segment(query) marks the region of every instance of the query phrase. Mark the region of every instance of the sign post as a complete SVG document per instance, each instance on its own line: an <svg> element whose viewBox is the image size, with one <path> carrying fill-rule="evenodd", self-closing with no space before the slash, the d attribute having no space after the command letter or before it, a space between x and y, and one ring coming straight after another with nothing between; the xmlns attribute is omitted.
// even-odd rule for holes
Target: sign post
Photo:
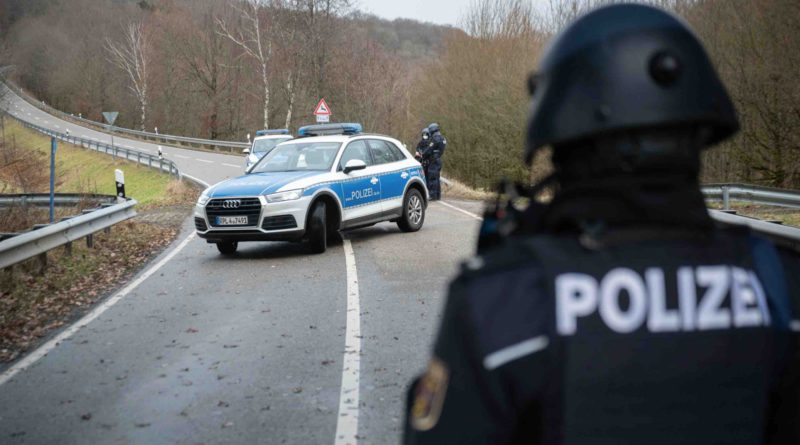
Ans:
<svg viewBox="0 0 800 445"><path fill-rule="evenodd" d="M49 220L51 224L54 223L54 187L55 165L55 159L57 148L57 141L55 137L51 137L51 148L50 171L50 191L49 214Z"/></svg>
<svg viewBox="0 0 800 445"><path fill-rule="evenodd" d="M111 133L111 145L113 151L114 149L114 144L113 135L114 127L114 123L119 113L117 112L102 112L102 114L107 123L109 124Z"/></svg>
<svg viewBox="0 0 800 445"><path fill-rule="evenodd" d="M327 103L326 103L324 98L322 98L317 105L313 113L315 115L317 123L326 123L330 122L330 117L332 114L331 110Z"/></svg>

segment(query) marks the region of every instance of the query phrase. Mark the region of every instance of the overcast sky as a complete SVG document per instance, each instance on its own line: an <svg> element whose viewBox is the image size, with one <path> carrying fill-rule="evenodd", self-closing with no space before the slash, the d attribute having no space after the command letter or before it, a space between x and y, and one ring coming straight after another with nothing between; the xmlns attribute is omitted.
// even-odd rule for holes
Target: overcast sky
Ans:
<svg viewBox="0 0 800 445"><path fill-rule="evenodd" d="M356 7L361 10L387 19L406 18L448 25L457 25L458 21L469 6L472 0L356 0Z"/></svg>

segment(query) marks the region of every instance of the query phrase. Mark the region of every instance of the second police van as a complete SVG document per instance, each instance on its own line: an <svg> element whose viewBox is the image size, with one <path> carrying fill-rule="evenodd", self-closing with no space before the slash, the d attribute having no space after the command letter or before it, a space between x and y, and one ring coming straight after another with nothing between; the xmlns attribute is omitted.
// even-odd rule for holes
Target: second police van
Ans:
<svg viewBox="0 0 800 445"><path fill-rule="evenodd" d="M280 129L278 130L258 130L250 148L243 151L246 156L245 165L245 170L250 168L280 143L293 139L288 129Z"/></svg>
<svg viewBox="0 0 800 445"><path fill-rule="evenodd" d="M198 236L216 245L222 254L234 254L239 242L284 240L293 241L308 240L313 252L320 253L325 251L329 239L338 235L339 231L369 226L384 221L396 222L402 232L418 231L423 226L428 200L428 194L421 166L396 139L381 135L363 133L360 124L327 124L302 127L296 139L279 144L249 169L246 175L221 182L206 189L199 198L195 210L195 223Z"/></svg>

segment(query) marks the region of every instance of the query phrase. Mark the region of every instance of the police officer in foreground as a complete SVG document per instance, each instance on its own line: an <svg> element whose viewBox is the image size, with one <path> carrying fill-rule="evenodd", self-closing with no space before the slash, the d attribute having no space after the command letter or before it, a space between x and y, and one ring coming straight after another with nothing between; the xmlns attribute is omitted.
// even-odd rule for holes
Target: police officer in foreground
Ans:
<svg viewBox="0 0 800 445"><path fill-rule="evenodd" d="M416 148L415 158L421 163L425 177L427 178L428 174L429 160L424 159L423 155L430 145L431 143L430 136L430 132L426 126L421 133L421 139L418 144Z"/></svg>
<svg viewBox="0 0 800 445"><path fill-rule="evenodd" d="M410 389L404 441L415 444L476 443L585 444L800 444L800 379L797 331L800 317L800 262L797 252L780 247L741 228L717 227L708 215L698 183L701 151L732 136L739 129L735 110L699 41L681 20L655 7L627 4L602 7L576 20L552 43L535 75L526 151L528 165L539 147L552 146L555 174L543 182L555 187L555 195L548 205L533 205L517 219L502 243L468 262L452 285L428 370Z"/></svg>
<svg viewBox="0 0 800 445"><path fill-rule="evenodd" d="M441 134L440 127L437 123L433 123L428 126L431 141L428 147L422 152L422 159L428 163L428 168L426 176L427 180L427 186L431 200L439 200L441 196L440 174L442 169L442 157L445 151L447 142L445 137Z"/></svg>

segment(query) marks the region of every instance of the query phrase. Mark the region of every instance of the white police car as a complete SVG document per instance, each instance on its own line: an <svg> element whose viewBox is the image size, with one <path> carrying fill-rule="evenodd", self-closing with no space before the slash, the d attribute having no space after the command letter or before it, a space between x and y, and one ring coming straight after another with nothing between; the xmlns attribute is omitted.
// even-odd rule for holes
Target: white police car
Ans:
<svg viewBox="0 0 800 445"><path fill-rule="evenodd" d="M326 124L300 128L298 138L278 145L249 170L249 174L221 182L206 189L199 198L195 211L195 225L199 236L216 245L222 254L233 254L242 241L308 240L314 253L325 252L328 239L339 231L369 226L382 221L395 221L403 232L418 231L423 225L428 199L428 194L420 164L404 149L399 141L386 136L362 133L360 124Z"/></svg>
<svg viewBox="0 0 800 445"><path fill-rule="evenodd" d="M251 146L250 149L244 149L243 152L246 156L245 167L246 170L250 168L256 163L265 155L271 151L274 147L280 143L293 139L288 129L280 129L278 130L258 130Z"/></svg>

